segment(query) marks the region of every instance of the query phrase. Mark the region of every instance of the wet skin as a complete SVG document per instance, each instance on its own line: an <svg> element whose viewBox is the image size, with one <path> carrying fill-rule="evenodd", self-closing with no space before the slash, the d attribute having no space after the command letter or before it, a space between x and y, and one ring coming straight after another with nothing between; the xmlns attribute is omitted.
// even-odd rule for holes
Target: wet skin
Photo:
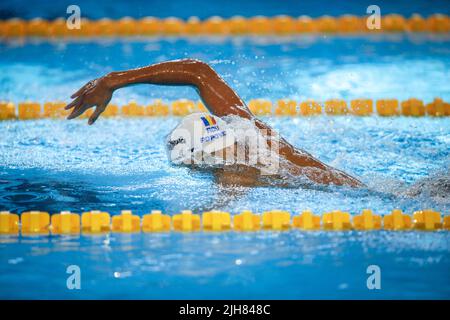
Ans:
<svg viewBox="0 0 450 320"><path fill-rule="evenodd" d="M272 129L266 124L255 117L243 101L225 81L207 64L198 60L190 59L165 62L126 71L112 72L100 78L90 81L70 97L74 100L64 108L73 110L67 119L72 119L78 117L88 109L95 106L95 109L88 121L91 126L106 108L115 90L128 86L138 84L181 85L192 86L196 89L208 110L213 114L219 117L233 115L254 121L256 126L266 134L271 135ZM279 146L279 154L291 164L290 173L294 175L306 175L313 183L343 185L354 187L364 186L359 180L339 170L326 165L308 153L293 146L284 139L280 137ZM232 178L233 182L239 185L239 177ZM271 142L267 141L269 147Z"/></svg>

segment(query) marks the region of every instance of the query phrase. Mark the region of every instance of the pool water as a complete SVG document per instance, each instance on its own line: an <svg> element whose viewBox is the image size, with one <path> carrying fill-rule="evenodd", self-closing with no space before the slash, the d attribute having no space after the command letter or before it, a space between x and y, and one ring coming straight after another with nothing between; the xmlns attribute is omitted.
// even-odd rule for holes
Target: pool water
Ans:
<svg viewBox="0 0 450 320"><path fill-rule="evenodd" d="M296 0L268 1L248 0L244 2L237 0L218 0L206 3L201 0L173 0L169 2L162 0L143 1L139 0L118 1L98 0L94 2L87 0L78 0L77 4L81 9L82 16L92 19L106 18L117 19L127 16L138 18L149 16L153 16L162 18L175 17L186 19L192 16L197 16L203 20L215 15L227 18L236 15L250 17L258 15L273 16L283 14L293 16L308 15L314 17L325 15L337 16L346 14L365 15L367 7L374 3L369 0L351 0L341 1L325 6L320 2L309 0L298 1ZM43 1L38 4L31 4L26 0L3 0L0 4L0 18L6 19L20 16L26 19L39 17L47 19L59 18L65 14L68 3L63 0ZM395 13L409 16L415 13L420 13L425 16L436 13L449 14L450 10L447 0L435 0L431 2L426 0L398 0L394 1L384 0L378 0L377 5L381 8L382 14L388 14Z"/></svg>
<svg viewBox="0 0 450 320"><path fill-rule="evenodd" d="M337 117L320 116L295 118L269 117L263 118L289 141L325 162L360 178L368 187L360 189L313 186L235 188L218 186L209 172L194 172L168 164L163 140L180 118L101 119L93 126L87 126L86 120L0 121L0 209L15 212L36 209L53 213L63 210L78 212L96 209L118 214L121 209L130 209L140 216L155 208L171 214L187 208L197 212L212 209L224 209L234 214L244 209L260 212L273 209L289 210L294 215L308 208L319 214L336 208L355 214L365 207L384 215L396 207L408 212L429 207L448 215L450 206L449 190L450 118L425 118ZM149 234L66 237L0 238L0 298L265 298L270 299L293 298L450 298L450 238L447 232L302 232L294 230L288 232L164 234ZM0 96L2 100L67 101L70 94L87 81L110 71L132 68L170 59L192 57L208 61L245 100L257 97L275 100L280 98L324 100L330 98L421 98L427 102L438 96L449 101L450 42L448 36L425 35L352 36L316 36L273 38L243 38L146 39L46 41L35 39L0 42ZM156 97L169 101L180 98L198 99L193 88L138 86L117 91L112 101L121 105L133 99L146 105ZM382 275L382 290L367 290L368 265L379 265ZM81 290L68 290L66 267L77 264L81 269ZM422 181L420 191L413 196L407 190Z"/></svg>
<svg viewBox="0 0 450 320"><path fill-rule="evenodd" d="M22 239L17 242L1 244L1 298L68 299L249 299L362 299L398 298L403 299L448 299L450 292L448 280L448 257L449 245L447 233L388 232L338 233L289 231L280 233L267 232L252 234L225 233L213 234L202 233L184 234L174 233L163 235L155 234L115 235L98 237ZM81 290L68 290L66 286L67 275L66 268L72 265L79 265L81 272ZM366 283L368 278L367 269L369 265L378 265L381 270L381 290L368 290Z"/></svg>

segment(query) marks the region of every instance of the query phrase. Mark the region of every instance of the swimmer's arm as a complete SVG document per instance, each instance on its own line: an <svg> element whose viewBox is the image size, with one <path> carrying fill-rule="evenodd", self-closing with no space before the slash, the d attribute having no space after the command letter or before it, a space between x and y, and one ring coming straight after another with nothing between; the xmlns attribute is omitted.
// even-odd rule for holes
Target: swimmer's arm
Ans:
<svg viewBox="0 0 450 320"><path fill-rule="evenodd" d="M249 119L253 116L239 96L235 92L208 64L198 60L192 59L184 59L173 61L163 62L145 67L121 72L113 72L105 76L110 87L114 90L130 85L142 83L164 85L184 85L193 86L198 92L205 105L211 113L220 117L232 114Z"/></svg>
<svg viewBox="0 0 450 320"><path fill-rule="evenodd" d="M245 169L245 174L242 174L242 172L228 171L224 168L219 168L214 171L214 175L217 183L223 186L239 186L252 187L260 185L258 178L259 174L257 173L255 168L250 167Z"/></svg>
<svg viewBox="0 0 450 320"><path fill-rule="evenodd" d="M65 109L74 109L67 119L72 119L79 116L89 108L96 106L96 109L89 119L89 124L93 124L101 113L104 111L111 98L114 91L121 88L132 85L141 84L176 85L183 85L195 87L208 110L212 113L220 117L232 114L249 119L253 116L242 100L208 64L194 59L179 60L164 62L141 68L134 69L126 71L112 72L102 77L89 82L70 97L74 99Z"/></svg>

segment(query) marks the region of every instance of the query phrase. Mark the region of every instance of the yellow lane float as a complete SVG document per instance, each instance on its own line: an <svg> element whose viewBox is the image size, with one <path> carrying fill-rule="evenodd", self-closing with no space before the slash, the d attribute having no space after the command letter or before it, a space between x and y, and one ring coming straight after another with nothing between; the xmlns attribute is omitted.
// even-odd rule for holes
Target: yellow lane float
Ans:
<svg viewBox="0 0 450 320"><path fill-rule="evenodd" d="M329 115L344 115L348 113L347 103L345 100L337 99L331 99L326 101L325 102L325 113Z"/></svg>
<svg viewBox="0 0 450 320"><path fill-rule="evenodd" d="M205 212L203 213L202 218L203 230L210 231L226 231L231 229L231 218L230 213L226 212L218 211L208 211L210 212Z"/></svg>
<svg viewBox="0 0 450 320"><path fill-rule="evenodd" d="M21 221L21 231L23 235L48 235L50 228L50 216L47 212L35 211L22 212L20 219Z"/></svg>
<svg viewBox="0 0 450 320"><path fill-rule="evenodd" d="M418 99L412 98L407 100L406 100L401 103L401 111L403 115L408 116L424 116L425 114L425 107L423 101Z"/></svg>
<svg viewBox="0 0 450 320"><path fill-rule="evenodd" d="M163 213L159 210L151 210L153 211L149 214L144 215L142 219L142 230L145 232L166 232L171 230L171 219L169 215L161 214Z"/></svg>
<svg viewBox="0 0 450 320"><path fill-rule="evenodd" d="M402 211L398 209L393 209L395 210L392 210L391 214L385 215L383 218L384 229L387 230L407 230L411 229L412 225L410 216L402 213Z"/></svg>
<svg viewBox="0 0 450 320"><path fill-rule="evenodd" d="M262 116L267 115L271 115L272 113L272 103L270 100L260 99L253 99L249 101L248 106L251 112L255 114L256 115L260 115Z"/></svg>
<svg viewBox="0 0 450 320"><path fill-rule="evenodd" d="M450 114L450 103L448 103L444 102L441 98L435 98L432 102L427 104L426 107L426 113L431 116L449 116Z"/></svg>
<svg viewBox="0 0 450 320"><path fill-rule="evenodd" d="M289 230L291 226L290 212L279 210L274 210L272 211L268 211L263 213L262 218L262 223L263 229L268 230L282 231L283 230Z"/></svg>
<svg viewBox="0 0 450 320"><path fill-rule="evenodd" d="M322 114L322 105L319 103L313 100L308 100L300 103L300 115L305 116L319 115Z"/></svg>
<svg viewBox="0 0 450 320"><path fill-rule="evenodd" d="M112 219L112 230L116 232L139 232L140 230L140 217L132 214L132 211L128 210L122 210L120 215L113 216Z"/></svg>
<svg viewBox="0 0 450 320"><path fill-rule="evenodd" d="M173 225L174 230L186 232L199 231L201 226L200 221L200 216L197 214L193 214L192 211L188 210L184 210L179 214L177 214L172 217Z"/></svg>
<svg viewBox="0 0 450 320"><path fill-rule="evenodd" d="M436 230L441 229L443 225L441 221L441 214L438 212L428 209L427 210L417 211L413 213L413 227L416 229L428 231L432 231Z"/></svg>
<svg viewBox="0 0 450 320"><path fill-rule="evenodd" d="M110 222L111 218L109 213L93 210L88 212L84 212L81 217L82 231L86 233L101 233L110 231Z"/></svg>
<svg viewBox="0 0 450 320"><path fill-rule="evenodd" d="M0 211L0 234L18 234L19 232L19 217L17 214L11 213L8 211Z"/></svg>
<svg viewBox="0 0 450 320"><path fill-rule="evenodd" d="M292 220L293 227L303 230L319 230L321 225L321 217L317 215L314 215L312 211L308 210L304 210L300 215L296 216L293 217L293 222Z"/></svg>
<svg viewBox="0 0 450 320"><path fill-rule="evenodd" d="M143 106L136 103L135 101L131 101L129 104L122 106L121 113L126 116L133 117L139 117L144 116L145 112L144 113L144 108Z"/></svg>
<svg viewBox="0 0 450 320"><path fill-rule="evenodd" d="M339 210L335 210L333 211L328 213L324 213L322 217L322 221L323 229L326 230L340 231L352 229L352 225L350 219L350 214L347 212L343 212Z"/></svg>
<svg viewBox="0 0 450 320"><path fill-rule="evenodd" d="M239 231L257 231L261 229L261 217L258 215L254 214L249 210L245 210L241 212L241 213L234 216L233 219L234 230Z"/></svg>
<svg viewBox="0 0 450 320"><path fill-rule="evenodd" d="M382 220L381 216L373 214L372 210L366 209L364 209L361 214L362 215L357 215L353 217L353 225L354 229L359 230L377 230L381 229Z"/></svg>
<svg viewBox="0 0 450 320"><path fill-rule="evenodd" d="M41 106L39 103L35 102L23 102L18 104L18 118L22 120L36 119L41 118Z"/></svg>
<svg viewBox="0 0 450 320"><path fill-rule="evenodd" d="M443 228L447 230L450 230L450 215L448 215L444 217L443 220Z"/></svg>
<svg viewBox="0 0 450 320"><path fill-rule="evenodd" d="M172 103L172 115L177 116L184 116L196 111L196 105L194 101L185 99L180 99L182 100L177 100L173 102Z"/></svg>
<svg viewBox="0 0 450 320"><path fill-rule="evenodd" d="M295 116L298 114L297 109L297 102L294 100L285 99L281 99L277 101L277 104L275 109L274 114L278 116Z"/></svg>
<svg viewBox="0 0 450 320"><path fill-rule="evenodd" d="M160 99L157 99L151 104L146 107L145 111L145 115L150 116L166 116L170 115L169 106Z"/></svg>
<svg viewBox="0 0 450 320"><path fill-rule="evenodd" d="M9 102L0 102L0 120L7 120L16 119L16 113L15 106L13 103Z"/></svg>
<svg viewBox="0 0 450 320"><path fill-rule="evenodd" d="M69 211L62 211L57 214L53 214L51 217L51 229L53 234L76 234L80 233L80 217L77 213L72 213Z"/></svg>
<svg viewBox="0 0 450 320"><path fill-rule="evenodd" d="M355 115L362 116L370 116L373 112L373 101L370 99L356 99L351 101L350 113Z"/></svg>
<svg viewBox="0 0 450 320"><path fill-rule="evenodd" d="M62 102L45 102L43 105L43 112L42 116L46 118L60 118L65 117L69 115L69 111L64 109L66 105L66 103Z"/></svg>
<svg viewBox="0 0 450 320"><path fill-rule="evenodd" d="M395 116L399 114L399 104L398 100L394 99L381 99L376 101L376 105L377 113L381 116Z"/></svg>

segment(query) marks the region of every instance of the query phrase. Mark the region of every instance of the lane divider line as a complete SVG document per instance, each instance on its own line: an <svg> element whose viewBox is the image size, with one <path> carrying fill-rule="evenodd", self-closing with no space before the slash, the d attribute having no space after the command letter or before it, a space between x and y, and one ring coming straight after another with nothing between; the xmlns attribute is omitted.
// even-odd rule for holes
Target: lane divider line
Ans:
<svg viewBox="0 0 450 320"><path fill-rule="evenodd" d="M266 115L285 116L309 116L326 115L341 116L345 115L364 116L371 116L376 115L385 117L392 116L411 116L415 117L430 116L435 117L450 116L450 103L445 101L441 98L436 98L428 104L417 98L412 98L401 101L397 99L381 99L375 100L364 98L347 101L342 99L330 99L323 102L312 100L297 101L292 99L280 99L273 102L267 99L250 99L247 106L255 115L262 116ZM157 99L147 105L142 105L133 101L119 107L116 103L109 104L102 116L107 117L114 117L118 116L129 117L185 116L193 112L207 112L206 108L202 102L185 99L181 99L166 103L161 99ZM40 103L31 101L23 101L16 104L6 101L0 101L0 120L28 120L46 118L66 118L69 113L64 107L66 103L57 101ZM94 110L89 108L80 118L88 118Z"/></svg>
<svg viewBox="0 0 450 320"><path fill-rule="evenodd" d="M297 229L307 231L348 231L352 230L361 231L381 230L402 231L410 230L429 231L450 230L450 215L441 216L440 212L429 209L414 212L411 216L397 209L383 216L375 214L370 209L364 209L361 213L353 216L346 212L338 210L323 213L321 217L308 210L293 216L287 211L279 210L266 211L259 215L247 209L233 216L229 212L219 211L210 211L197 214L188 209L170 216L156 209L142 217L135 215L129 210L122 210L120 215L111 216L109 213L95 210L80 214L64 211L51 215L47 212L37 211L24 212L20 215L6 211L0 212L0 235L31 235L35 236L80 234L99 234L112 232L116 233L188 232L224 232L232 230L239 232L255 232L263 230L274 231L284 231L292 229Z"/></svg>
<svg viewBox="0 0 450 320"><path fill-rule="evenodd" d="M335 17L325 15L317 18L306 16L295 17L284 15L280 15L272 17L259 16L249 17L236 16L226 19L216 16L204 20L194 17L184 20L174 17L165 18L147 17L140 19L126 17L116 20L106 18L97 20L81 19L81 29L68 29L64 17L53 20L47 20L39 18L28 20L17 18L6 20L0 20L0 37L50 37L54 38L65 37L92 37L99 36L103 37L122 36L167 36L224 35L228 36L243 35L289 35L307 33L374 33L413 32L446 33L450 32L450 16L441 14L435 14L425 17L419 14L414 14L408 17L397 14L390 14L381 16L380 29L368 29L367 24L367 16L346 15Z"/></svg>

